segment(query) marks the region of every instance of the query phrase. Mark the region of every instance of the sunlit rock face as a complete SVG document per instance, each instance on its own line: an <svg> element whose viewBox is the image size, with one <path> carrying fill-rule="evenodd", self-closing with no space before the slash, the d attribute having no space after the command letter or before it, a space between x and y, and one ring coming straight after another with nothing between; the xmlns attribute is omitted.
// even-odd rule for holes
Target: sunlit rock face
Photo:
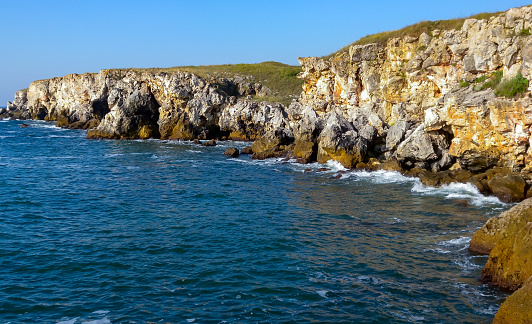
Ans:
<svg viewBox="0 0 532 324"><path fill-rule="evenodd" d="M475 172L480 172L495 166L509 167L517 171L532 167L529 156L532 103L531 98L509 99L496 97L492 89L476 90L474 81L483 76L490 77L493 72L502 71L504 81L520 73L526 78L532 77L532 38L522 31L530 28L532 21L532 7L523 7L510 10L498 16L485 20L467 19L461 30L442 31L431 35L423 34L417 38L408 36L389 40L386 45L371 44L351 47L348 52L326 60L314 57L298 59L304 71L298 76L306 82L299 102L313 108L321 117L331 111L341 109L347 117L361 107L368 107L381 118L387 128L399 122L407 122L414 129L423 123L426 134L445 135L451 142L443 150L463 168ZM442 156L435 157L427 152L430 164ZM387 147L392 153L398 143Z"/></svg>

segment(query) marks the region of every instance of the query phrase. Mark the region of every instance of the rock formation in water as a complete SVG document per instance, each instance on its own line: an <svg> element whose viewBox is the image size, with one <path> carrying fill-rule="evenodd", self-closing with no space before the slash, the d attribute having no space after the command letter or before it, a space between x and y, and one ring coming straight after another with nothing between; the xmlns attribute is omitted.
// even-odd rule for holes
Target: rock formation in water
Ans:
<svg viewBox="0 0 532 324"><path fill-rule="evenodd" d="M482 279L492 284L515 292L503 303L495 318L494 323L527 323L532 322L532 214L532 198L529 198L498 216L489 219L487 223L475 233L470 243L470 250L485 254L489 254L489 258L482 272Z"/></svg>

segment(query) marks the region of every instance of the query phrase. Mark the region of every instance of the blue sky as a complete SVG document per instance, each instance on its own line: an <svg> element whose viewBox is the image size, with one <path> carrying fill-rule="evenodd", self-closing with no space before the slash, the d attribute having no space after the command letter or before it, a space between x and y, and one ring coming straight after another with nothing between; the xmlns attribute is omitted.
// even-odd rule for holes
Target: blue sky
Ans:
<svg viewBox="0 0 532 324"><path fill-rule="evenodd" d="M303 1L182 1L178 0L124 1L66 1L0 0L2 10L0 41L3 47L0 53L0 106L11 100L16 90L28 87L31 81L75 73L96 72L103 68L158 67L236 63L254 63L272 60L296 65L298 56L322 56L335 51L365 35L387 30L397 29L422 20L436 20L467 16L478 13L499 11L532 3L532 1L507 0L387 1L342 1L338 0L320 1L309 0Z"/></svg>

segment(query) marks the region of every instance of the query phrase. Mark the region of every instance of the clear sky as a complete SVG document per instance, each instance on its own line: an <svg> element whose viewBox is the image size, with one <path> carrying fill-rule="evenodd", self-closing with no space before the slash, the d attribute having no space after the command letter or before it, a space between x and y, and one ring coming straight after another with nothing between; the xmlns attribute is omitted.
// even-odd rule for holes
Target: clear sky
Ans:
<svg viewBox="0 0 532 324"><path fill-rule="evenodd" d="M272 60L295 65L299 56L322 56L335 51L368 34L396 29L424 20L437 20L468 16L482 12L504 11L510 8L531 4L532 0L453 0L437 1L423 0L401 1L294 0L246 1L161 0L141 1L132 0L124 1L1 0L0 43L4 46L0 52L0 106L5 106L6 100L12 100L16 90L28 87L31 81L74 73L96 72L104 68L157 67L235 63L254 63Z"/></svg>

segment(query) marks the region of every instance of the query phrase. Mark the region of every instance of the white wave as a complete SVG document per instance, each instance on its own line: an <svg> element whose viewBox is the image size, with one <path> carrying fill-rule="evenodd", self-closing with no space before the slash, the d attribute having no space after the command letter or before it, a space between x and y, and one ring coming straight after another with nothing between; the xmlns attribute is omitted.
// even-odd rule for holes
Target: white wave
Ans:
<svg viewBox="0 0 532 324"><path fill-rule="evenodd" d="M439 242L437 243L438 245L447 247L452 246L467 246L471 240L471 237L467 237L463 236L461 237L445 241Z"/></svg>
<svg viewBox="0 0 532 324"><path fill-rule="evenodd" d="M111 324L111 322L107 317L103 317L105 318L94 320L82 322L82 324Z"/></svg>
<svg viewBox="0 0 532 324"><path fill-rule="evenodd" d="M56 324L75 324L76 322L79 318L80 317L76 317L76 318L71 319L57 322Z"/></svg>
<svg viewBox="0 0 532 324"><path fill-rule="evenodd" d="M453 263L457 265L464 270L469 271L477 269L482 269L483 267L483 265L479 265L472 262L471 263L471 259L466 257L461 257L463 258L460 258L453 260Z"/></svg>
<svg viewBox="0 0 532 324"><path fill-rule="evenodd" d="M76 136L72 136L64 135L66 136L58 135L48 135L48 138L73 138Z"/></svg>
<svg viewBox="0 0 532 324"><path fill-rule="evenodd" d="M39 120L35 121L28 122L32 127L41 128L51 129L57 131L71 131L70 129L58 127L55 126L55 123L46 121L37 121Z"/></svg>
<svg viewBox="0 0 532 324"><path fill-rule="evenodd" d="M93 314L96 314L103 315L107 314L111 311L104 310L100 310L93 312Z"/></svg>
<svg viewBox="0 0 532 324"><path fill-rule="evenodd" d="M327 293L330 291L324 290L318 290L317 292L321 297L326 298L327 298Z"/></svg>
<svg viewBox="0 0 532 324"><path fill-rule="evenodd" d="M422 251L427 252L434 252L442 254L447 254L452 252L448 250L439 249L441 248L437 248L435 249L425 249Z"/></svg>
<svg viewBox="0 0 532 324"><path fill-rule="evenodd" d="M470 203L476 206L491 205L507 205L494 196L484 196L476 187L469 183L452 183L448 185L442 185L440 188L425 186L417 179L412 189L412 192L423 195L430 195L445 196L446 199L466 199L470 201Z"/></svg>
<svg viewBox="0 0 532 324"><path fill-rule="evenodd" d="M195 150L189 149L190 150L186 150L186 152L195 153L199 153L203 152L199 150Z"/></svg>
<svg viewBox="0 0 532 324"><path fill-rule="evenodd" d="M105 154L104 157L115 157L125 155L121 153L111 153L109 154Z"/></svg>
<svg viewBox="0 0 532 324"><path fill-rule="evenodd" d="M379 170L371 172L367 171L354 171L354 174L358 177L377 184L398 183L402 183L415 182L416 180L415 178L407 177L396 171L391 171Z"/></svg>
<svg viewBox="0 0 532 324"><path fill-rule="evenodd" d="M340 163L336 161L330 160L328 161L327 161L326 165L330 168L336 172L339 171L344 171L348 170Z"/></svg>

